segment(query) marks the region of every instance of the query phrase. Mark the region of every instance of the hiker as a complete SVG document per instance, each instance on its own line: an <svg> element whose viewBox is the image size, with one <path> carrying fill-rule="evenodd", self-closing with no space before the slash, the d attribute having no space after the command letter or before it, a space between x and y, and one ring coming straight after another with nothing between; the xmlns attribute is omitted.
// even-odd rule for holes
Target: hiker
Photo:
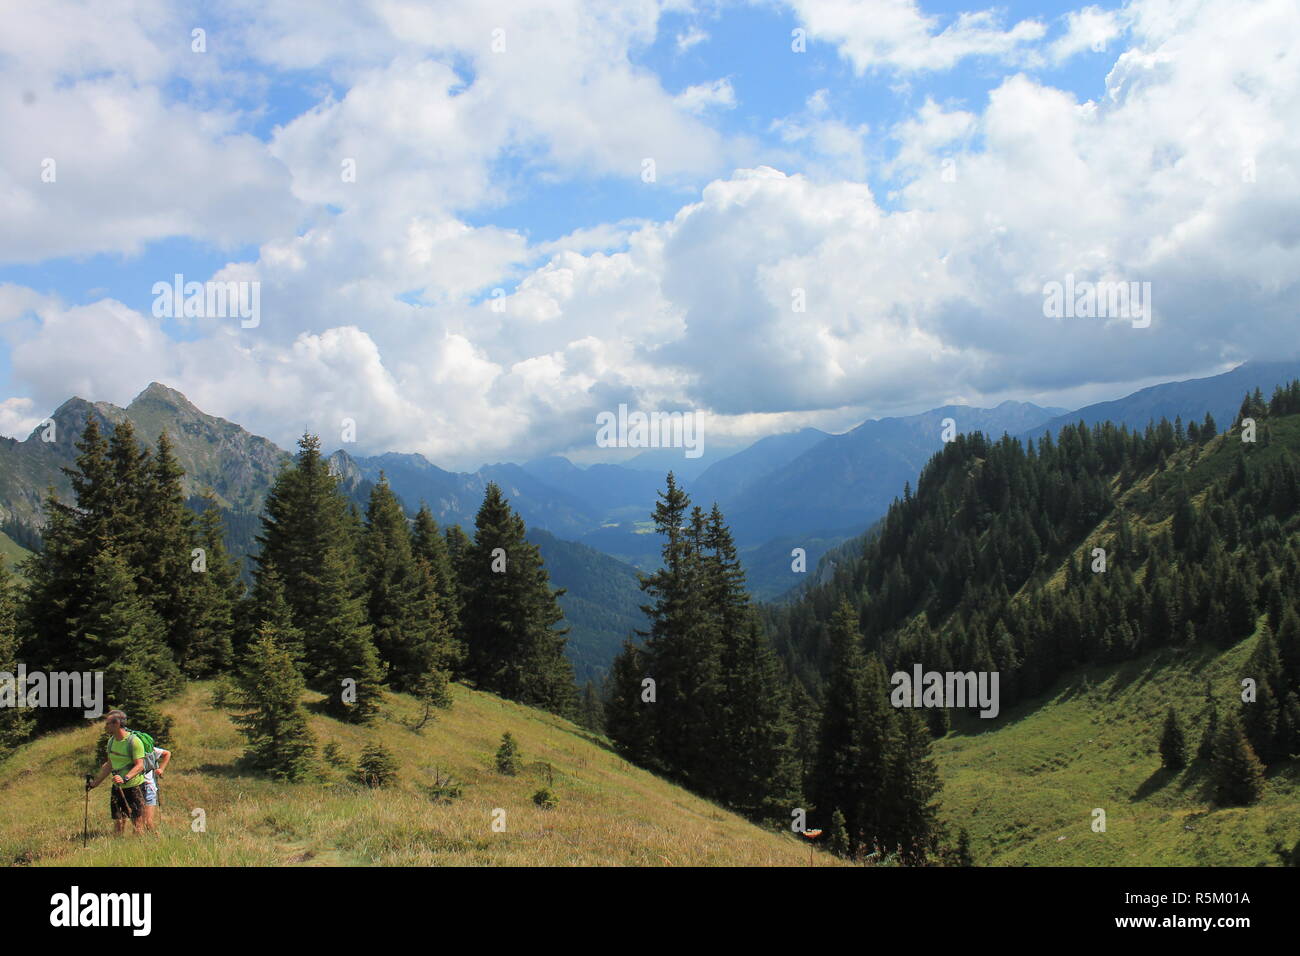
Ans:
<svg viewBox="0 0 1300 956"><path fill-rule="evenodd" d="M157 807L159 803L159 795L158 785L172 756L171 751L155 746L151 755L155 769L147 771L143 774L144 782L143 786L145 802L144 825L146 830L153 831L156 827L156 821Z"/></svg>
<svg viewBox="0 0 1300 956"><path fill-rule="evenodd" d="M128 816L132 821L134 831L137 835L143 832L145 804L143 787L145 750L140 738L127 732L125 712L113 709L105 715L105 728L110 737L107 749L109 759L101 766L99 774L93 781L87 783L87 789L94 789L111 773L113 786L110 795L110 809L117 836L125 833L125 824Z"/></svg>

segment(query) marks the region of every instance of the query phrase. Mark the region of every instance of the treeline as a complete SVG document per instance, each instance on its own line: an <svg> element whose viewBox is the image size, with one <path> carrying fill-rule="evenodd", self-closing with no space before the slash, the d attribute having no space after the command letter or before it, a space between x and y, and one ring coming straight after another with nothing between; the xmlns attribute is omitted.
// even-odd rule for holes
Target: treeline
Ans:
<svg viewBox="0 0 1300 956"><path fill-rule="evenodd" d="M152 451L142 448L129 421L118 424L106 440L92 417L79 440L75 467L67 469L75 501L47 496L43 549L25 562L25 587L13 587L5 571L0 582L0 669L23 660L30 671L103 671L108 705L125 708L134 723L165 739L168 728L157 707L188 680L235 674L268 726L302 683L323 693L328 713L364 724L378 713L386 687L442 700L452 678L561 714L576 713L577 693L566 657L560 610L537 549L524 539L524 526L495 485L488 486L472 539L455 524L442 531L426 506L410 521L385 480L372 487L364 515L343 494L314 436L303 436L296 459L278 475L266 501L249 588L223 545L221 513L212 499L197 513L186 506L178 464L165 433ZM12 746L33 731L77 718L76 711L7 709L0 716L0 745ZM281 736L288 753L295 731Z"/></svg>
<svg viewBox="0 0 1300 956"><path fill-rule="evenodd" d="M791 605L767 611L777 648L792 669L813 688L826 684L833 654L835 614L847 602L869 650L879 653L890 669L908 670L916 662L937 671L998 671L1003 708L1046 691L1064 672L1079 665L1127 660L1159 647L1188 646L1200 641L1228 647L1264 628L1249 674L1258 683L1258 700L1235 711L1253 754L1266 764L1300 752L1300 599L1292 584L1300 578L1300 460L1293 451L1300 433L1300 383L1291 383L1266 402L1258 391L1244 399L1237 421L1222 439L1212 417L1192 426L1162 421L1138 432L1110 424L1069 426L1038 441L991 440L978 433L959 436L934 457L921 474L915 495L907 487L855 560L840 564L828 580ZM948 711L929 711L934 733L948 730ZM1219 721L1209 734L1233 748ZM1273 445L1276 430L1284 428L1290 442ZM1209 727L1209 707L1193 719ZM1243 421L1257 432L1243 442ZM1237 799L1225 783L1220 796Z"/></svg>
<svg viewBox="0 0 1300 956"><path fill-rule="evenodd" d="M626 757L747 815L788 826L806 816L806 829L823 829L833 850L853 856L875 853L915 864L947 858L935 810L939 785L925 725L909 712L901 714L888 705L885 673L877 655L865 656L851 611L838 618L834 658L821 709L779 663L752 604L730 532L716 504L708 514L692 504L670 473L653 515L656 531L663 536L662 567L642 581L650 627L639 642L629 641L611 668L604 711L607 733Z"/></svg>

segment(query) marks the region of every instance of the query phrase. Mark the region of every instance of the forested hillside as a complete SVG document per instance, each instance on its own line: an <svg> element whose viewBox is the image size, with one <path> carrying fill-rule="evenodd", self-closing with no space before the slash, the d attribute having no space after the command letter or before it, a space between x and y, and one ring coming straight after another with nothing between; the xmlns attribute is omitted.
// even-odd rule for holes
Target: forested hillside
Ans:
<svg viewBox="0 0 1300 956"><path fill-rule="evenodd" d="M1148 738L1160 741L1163 765L1173 773L1197 761L1207 776L1204 798L1221 805L1251 805L1265 794L1268 767L1290 780L1300 745L1300 504L1300 383L1293 383L1266 400L1258 391L1246 397L1232 426L1222 435L1211 416L1200 422L1163 421L1138 433L1112 424L1064 427L1058 436L1027 442L965 434L954 439L926 467L915 490L907 488L854 560L841 560L827 579L790 606L767 609L767 620L781 656L804 683L824 696L835 680L838 631L850 623L861 629L864 649L890 672L924 670L999 673L1002 716L991 722L937 708L926 711L932 734L986 733L1033 712L1063 677L1085 666L1107 668L1165 649L1214 655L1252 639L1250 651L1192 706L1177 698L1149 719Z"/></svg>

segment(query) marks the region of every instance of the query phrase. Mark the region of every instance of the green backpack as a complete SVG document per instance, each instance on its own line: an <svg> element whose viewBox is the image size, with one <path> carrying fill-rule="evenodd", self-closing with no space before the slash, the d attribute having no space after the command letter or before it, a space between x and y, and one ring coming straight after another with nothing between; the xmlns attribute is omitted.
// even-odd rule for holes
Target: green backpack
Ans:
<svg viewBox="0 0 1300 956"><path fill-rule="evenodd" d="M154 738L145 732L127 729L128 738L134 736L140 740L144 751L142 773L150 773L157 769L158 761L154 754L155 748Z"/></svg>

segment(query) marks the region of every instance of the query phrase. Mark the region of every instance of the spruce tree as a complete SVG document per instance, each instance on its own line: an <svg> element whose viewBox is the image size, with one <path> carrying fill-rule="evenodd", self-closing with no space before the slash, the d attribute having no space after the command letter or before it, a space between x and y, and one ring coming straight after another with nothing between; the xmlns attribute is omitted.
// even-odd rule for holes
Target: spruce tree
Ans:
<svg viewBox="0 0 1300 956"><path fill-rule="evenodd" d="M105 693L108 699L131 715L153 710L161 700L180 687L180 673L166 644L166 627L149 603L138 594L135 582L125 561L111 546L95 559L88 584L85 608L69 629L79 649L83 670L104 671ZM141 727L153 733L155 728Z"/></svg>
<svg viewBox="0 0 1300 956"><path fill-rule="evenodd" d="M219 593L212 585L230 586L221 570L217 571L219 582L200 577L193 571L193 549L207 547L203 538L212 534L211 523L205 531L196 530L193 514L188 509L181 482L183 471L175 456L168 434L161 432L152 459L142 459L137 479L138 514L131 520L137 524L138 548L135 557L127 556L136 568L140 590L167 626L167 641L187 676L206 676L229 665L230 625L224 621L224 605L230 600L228 591ZM118 451L119 470L132 471L130 450L125 448ZM210 552L204 556L210 570L224 555L224 547L214 563ZM124 431L120 424L114 436L114 446ZM215 530L220 534L219 513Z"/></svg>
<svg viewBox="0 0 1300 956"><path fill-rule="evenodd" d="M371 638L371 628L367 622L362 598L351 594L351 580L344 559L334 551L326 551L316 582L324 606L334 609L324 619L319 631L317 649L312 658L316 663L316 687L326 694L325 710L333 716L358 724L370 723L378 714L384 699L383 689L385 668Z"/></svg>
<svg viewBox="0 0 1300 956"><path fill-rule="evenodd" d="M1187 746L1183 726L1174 708L1170 707L1165 718L1159 745L1163 768L1176 772L1183 769L1187 762Z"/></svg>
<svg viewBox="0 0 1300 956"><path fill-rule="evenodd" d="M379 788L391 785L396 781L398 765L392 754L379 743L371 743L364 749L355 774L359 781L369 788Z"/></svg>
<svg viewBox="0 0 1300 956"><path fill-rule="evenodd" d="M654 728L653 708L658 704L644 700L643 680L647 677L645 656L641 649L630 640L626 640L620 652L614 659L606 684L606 692L603 708L605 731L621 755L630 761L646 767L655 767Z"/></svg>
<svg viewBox="0 0 1300 956"><path fill-rule="evenodd" d="M409 690L432 669L446 663L451 639L439 608L439 598L428 566L417 559L413 552L410 531L399 503L382 472L379 482L372 488L366 514L363 544L363 558L368 618L373 628L374 642L382 660L387 664L390 680L397 690Z"/></svg>
<svg viewBox="0 0 1300 956"><path fill-rule="evenodd" d="M332 472L320 452L319 438L304 434L294 465L281 471L267 497L257 563L257 582L271 569L279 576L295 627L304 637L309 683L326 694L328 712L356 723L372 720L381 706L384 671L367 622L356 558L356 522Z"/></svg>
<svg viewBox="0 0 1300 956"><path fill-rule="evenodd" d="M572 714L577 698L572 667L564 653L567 628L557 629L564 617L557 600L564 591L552 589L538 548L526 540L524 521L510 508L496 483L490 483L478 513L473 544L464 555L459 575L465 586L465 603L461 618L466 645L466 669L478 686L508 698L564 715Z"/></svg>
<svg viewBox="0 0 1300 956"><path fill-rule="evenodd" d="M662 568L642 578L641 586L651 601L642 607L650 623L644 647L646 675L655 681L657 699L650 712L654 720L653 739L658 763L672 775L703 792L716 792L718 781L718 756L716 738L722 716L721 608L708 605L703 568L707 523L699 507L688 513L691 502L670 471L652 516L657 534L662 535Z"/></svg>
<svg viewBox="0 0 1300 956"><path fill-rule="evenodd" d="M190 581L183 612L187 619L178 651L180 667L189 677L206 677L229 670L234 660L235 610L243 592L237 568L225 548L220 510L215 498L209 494L204 497L204 508L196 523L193 540L200 552L183 571Z"/></svg>
<svg viewBox="0 0 1300 956"><path fill-rule="evenodd" d="M1248 805L1254 803L1262 796L1264 789L1264 768L1247 739L1239 719L1234 711L1228 710L1222 717L1214 745L1213 766L1213 777L1218 801L1227 805Z"/></svg>
<svg viewBox="0 0 1300 956"><path fill-rule="evenodd" d="M793 749L793 724L784 676L755 616L750 615L744 623L738 623L739 633L725 646L723 661L724 708L720 728L723 732L716 740L718 796L734 809L752 817L785 818L798 800L801 789L799 764Z"/></svg>
<svg viewBox="0 0 1300 956"><path fill-rule="evenodd" d="M300 631L294 626L292 610L285 597L283 582L273 566L268 566L258 574L251 592L238 607L239 620L237 653L240 657L256 641L261 630L268 627L274 634L277 641L289 654L301 672L305 667L305 645Z"/></svg>
<svg viewBox="0 0 1300 956"><path fill-rule="evenodd" d="M436 521L427 505L422 503L414 521L412 533L412 549L415 556L427 564L438 595L438 607L448 632L455 637L459 631L460 598L459 589L447 540L440 531Z"/></svg>
<svg viewBox="0 0 1300 956"><path fill-rule="evenodd" d="M938 811L938 797L941 787L938 771L931 755L931 739L925 720L913 710L904 710L897 717L898 730L897 745L888 756L889 766L887 781L888 827L883 834L886 842L902 846L904 857L908 862L923 863L938 849L939 834Z"/></svg>
<svg viewBox="0 0 1300 956"><path fill-rule="evenodd" d="M12 576L9 571L4 556L0 554L0 672L16 676L20 659L21 644L17 627L17 597ZM29 737L34 727L35 722L29 708L17 707L17 700L0 704L0 761Z"/></svg>
<svg viewBox="0 0 1300 956"><path fill-rule="evenodd" d="M1218 735L1218 711L1216 702L1211 698L1208 704L1208 714L1203 732L1201 737L1196 756L1197 760L1212 761Z"/></svg>
<svg viewBox="0 0 1300 956"><path fill-rule="evenodd" d="M250 765L279 779L291 781L301 780L310 774L315 766L316 746L301 699L304 688L304 682L285 646L278 640L273 626L262 627L249 649L240 676L242 703L250 712L233 717L250 745L244 756Z"/></svg>
<svg viewBox="0 0 1300 956"><path fill-rule="evenodd" d="M520 767L520 756L517 744L510 733L506 731L503 735L501 743L495 755L495 765L498 772L505 775L514 776L518 774Z"/></svg>
<svg viewBox="0 0 1300 956"><path fill-rule="evenodd" d="M830 625L831 659L826 683L817 757L811 784L813 801L818 813L827 820L837 807L843 813L854 848L894 837L898 829L886 801L892 752L896 744L896 718L888 702L887 683L883 665L875 654L868 658L862 652L856 615L847 601L841 603Z"/></svg>
<svg viewBox="0 0 1300 956"><path fill-rule="evenodd" d="M599 734L605 732L602 700L594 681L589 679L585 683L582 689L578 715L578 723L587 729Z"/></svg>
<svg viewBox="0 0 1300 956"><path fill-rule="evenodd" d="M26 621L31 632L26 654L50 671L86 671L88 651L69 624L82 616L88 603L95 562L102 551L111 545L115 506L112 467L108 459L108 442L101 436L96 418L91 416L75 446L78 451L74 467L63 469L73 489L74 503L64 503L50 487L44 501L45 526L42 530L42 548L25 563L26 588L22 602L21 618ZM46 708L38 716L42 723L52 724L72 719Z"/></svg>
<svg viewBox="0 0 1300 956"><path fill-rule="evenodd" d="M1250 660L1249 671L1256 681L1256 697L1253 702L1240 705L1243 727L1252 747L1266 766L1282 755L1278 737L1284 699L1279 690L1285 691L1285 674L1270 627L1264 623L1261 635Z"/></svg>

